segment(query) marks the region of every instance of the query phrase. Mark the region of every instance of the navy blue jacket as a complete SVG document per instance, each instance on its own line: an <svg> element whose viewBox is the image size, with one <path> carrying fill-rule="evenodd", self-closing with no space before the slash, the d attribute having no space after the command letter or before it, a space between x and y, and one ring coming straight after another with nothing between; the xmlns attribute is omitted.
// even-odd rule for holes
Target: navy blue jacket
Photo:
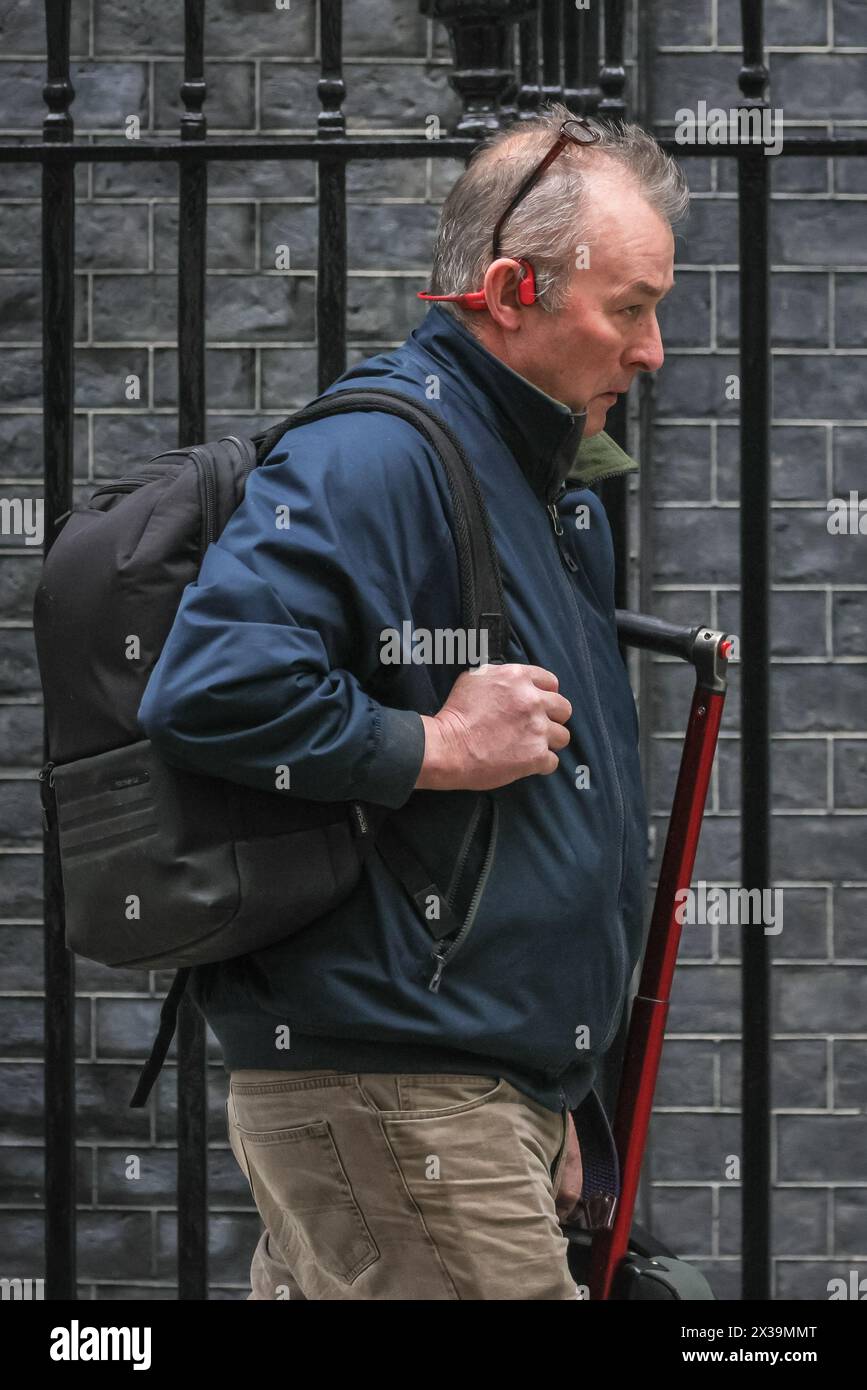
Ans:
<svg viewBox="0 0 867 1390"><path fill-rule="evenodd" d="M612 1041L642 941L647 825L637 746L637 711L616 639L612 537L605 512L589 481L636 466L605 434L581 442L584 421L491 355L449 312L435 305L402 346L363 361L328 388L386 385L431 405L458 434L478 474L499 556L512 631L505 660L549 668L571 704L570 739L553 774L527 777L488 793L414 791L425 749L421 714L436 714L461 670L436 664L382 664L382 634L387 630L460 628L458 574L446 480L424 438L407 422L376 412L336 417L290 431L248 480L245 498L188 587L139 709L141 726L169 761L274 790L276 767L289 766L292 793L323 800L362 799L399 809L401 829L468 928L447 960L398 883L376 855L348 900L309 928L265 950L193 970L189 990L222 1045L225 1067L493 1074L501 1076L549 1109L576 1108L594 1083L600 1058Z"/></svg>

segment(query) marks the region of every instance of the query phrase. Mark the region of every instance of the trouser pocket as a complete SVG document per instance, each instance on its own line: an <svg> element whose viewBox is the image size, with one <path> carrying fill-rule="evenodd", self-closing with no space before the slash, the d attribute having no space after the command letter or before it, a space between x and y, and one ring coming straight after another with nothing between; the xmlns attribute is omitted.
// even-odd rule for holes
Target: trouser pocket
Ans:
<svg viewBox="0 0 867 1390"><path fill-rule="evenodd" d="M227 1101L227 1118L231 1148L249 1183L255 1203L278 1248L291 1267L312 1253L318 1266L338 1280L350 1284L381 1255L355 1197L327 1120L276 1130L258 1131L240 1128Z"/></svg>
<svg viewBox="0 0 867 1390"><path fill-rule="evenodd" d="M374 1074L359 1074L358 1087L367 1102L381 1117L416 1118L436 1118L463 1114L487 1103L500 1095L505 1087L502 1079L492 1075L460 1074Z"/></svg>

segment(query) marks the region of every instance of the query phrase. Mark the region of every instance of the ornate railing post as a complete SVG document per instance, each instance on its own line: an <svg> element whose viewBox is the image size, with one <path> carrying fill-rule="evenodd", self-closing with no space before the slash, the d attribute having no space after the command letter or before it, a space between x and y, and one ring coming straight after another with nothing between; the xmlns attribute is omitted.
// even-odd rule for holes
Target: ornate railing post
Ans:
<svg viewBox="0 0 867 1390"><path fill-rule="evenodd" d="M70 0L46 0L47 79L42 92L48 111L43 120L43 141L59 148L57 154L46 155L42 168L42 300L45 556L56 539L58 524L73 505L73 400L75 159L61 147L73 141L73 122L69 109L75 93L70 79ZM45 1029L44 1042L46 1299L76 1300L75 1014L75 963L65 941L65 912L60 861L55 836L46 830L43 839L43 886ZM48 730L43 723L43 762L49 759Z"/></svg>
<svg viewBox="0 0 867 1390"><path fill-rule="evenodd" d="M563 22L562 7L561 3L547 3L542 5L541 16L542 56L541 102L547 104L561 101L563 96L562 67L563 33Z"/></svg>
<svg viewBox="0 0 867 1390"><path fill-rule="evenodd" d="M347 252L346 159L339 148L329 156L323 153L318 162L319 234L316 286L316 332L318 367L317 389L322 392L347 369ZM321 47L321 67L317 89L321 105L317 120L317 138L323 141L341 141L346 133L346 120L343 105L346 89L343 73L342 0L330 0L320 5Z"/></svg>
<svg viewBox="0 0 867 1390"><path fill-rule="evenodd" d="M771 884L770 830L771 826L770 592L772 559L770 516L771 494L770 451L771 379L769 286L770 276L769 227L770 169L767 149L757 143L738 155L741 430L740 487L741 616L741 868L743 888L766 890ZM742 1299L765 1302L771 1298L771 1033L770 952L767 934L745 924L741 934L742 972ZM766 108L769 72L764 62L762 6L742 0L743 64L740 71L741 108Z"/></svg>
<svg viewBox="0 0 867 1390"><path fill-rule="evenodd" d="M534 8L528 16L520 21L518 26L519 44L519 66L520 80L516 102L518 119L531 119L537 115L541 97L539 65L539 24L538 11Z"/></svg>
<svg viewBox="0 0 867 1390"><path fill-rule="evenodd" d="M564 7L563 28L564 102L576 115L591 116L597 114L600 98L599 76L600 72L600 17L594 0L589 9L580 9L568 4Z"/></svg>
<svg viewBox="0 0 867 1390"><path fill-rule="evenodd" d="M514 25L536 11L536 0L419 0L422 13L445 24L449 33L453 64L449 80L461 99L463 109L453 134L481 138L515 117L516 109L514 103L517 92L514 56Z"/></svg>
<svg viewBox="0 0 867 1390"><path fill-rule="evenodd" d="M604 62L599 74L599 85L602 95L598 105L598 115L613 123L625 119L626 104L624 95L626 79L626 74L623 57L624 51L624 0L606 0L604 12Z"/></svg>
<svg viewBox="0 0 867 1390"><path fill-rule="evenodd" d="M188 996L181 999L177 1024L177 1263L179 1300L204 1301L208 1295L207 1045L204 1020ZM181 448L206 438L206 247L208 164L204 156L179 162L178 313L178 443ZM183 143L204 144L208 131L203 106L208 92L204 72L204 0L184 0L185 53L183 78L180 93L183 109L180 120L180 136Z"/></svg>

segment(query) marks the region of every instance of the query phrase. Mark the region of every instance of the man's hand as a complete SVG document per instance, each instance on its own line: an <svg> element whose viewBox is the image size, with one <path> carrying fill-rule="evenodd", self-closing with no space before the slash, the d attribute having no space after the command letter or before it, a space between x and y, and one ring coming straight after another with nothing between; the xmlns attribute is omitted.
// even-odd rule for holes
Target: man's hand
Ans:
<svg viewBox="0 0 867 1390"><path fill-rule="evenodd" d="M581 1196L583 1185L583 1168L579 1144L571 1112L568 1119L567 1140L567 1152L555 1193L555 1205L558 1218L561 1222L565 1221Z"/></svg>
<svg viewBox="0 0 867 1390"><path fill-rule="evenodd" d="M460 674L437 716L421 716L425 729L425 755L416 785L418 789L483 791L501 787L527 775L553 773L559 765L556 751L567 746L570 737L565 725L572 712L571 703L558 693L559 681L553 673L535 665L509 664L486 664Z"/></svg>

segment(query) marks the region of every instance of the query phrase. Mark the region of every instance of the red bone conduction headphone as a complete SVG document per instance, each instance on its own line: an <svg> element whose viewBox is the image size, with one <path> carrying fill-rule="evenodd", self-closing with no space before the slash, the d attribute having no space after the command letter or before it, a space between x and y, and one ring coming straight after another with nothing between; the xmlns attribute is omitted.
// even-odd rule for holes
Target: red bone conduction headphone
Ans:
<svg viewBox="0 0 867 1390"><path fill-rule="evenodd" d="M602 134L583 118L571 118L562 123L557 140L548 152L522 183L495 226L492 243L492 262L499 258L500 234L503 224L511 213L569 142L580 146L598 143ZM430 301L451 301L468 310L483 310L487 308L484 289L477 291L454 294L436 295L426 292L418 292L417 297ZM536 291L534 271L530 262L523 258L511 258L522 268L523 273L518 289L518 300L521 305L532 305L536 299ZM585 133L579 137L571 127L576 127Z"/></svg>

